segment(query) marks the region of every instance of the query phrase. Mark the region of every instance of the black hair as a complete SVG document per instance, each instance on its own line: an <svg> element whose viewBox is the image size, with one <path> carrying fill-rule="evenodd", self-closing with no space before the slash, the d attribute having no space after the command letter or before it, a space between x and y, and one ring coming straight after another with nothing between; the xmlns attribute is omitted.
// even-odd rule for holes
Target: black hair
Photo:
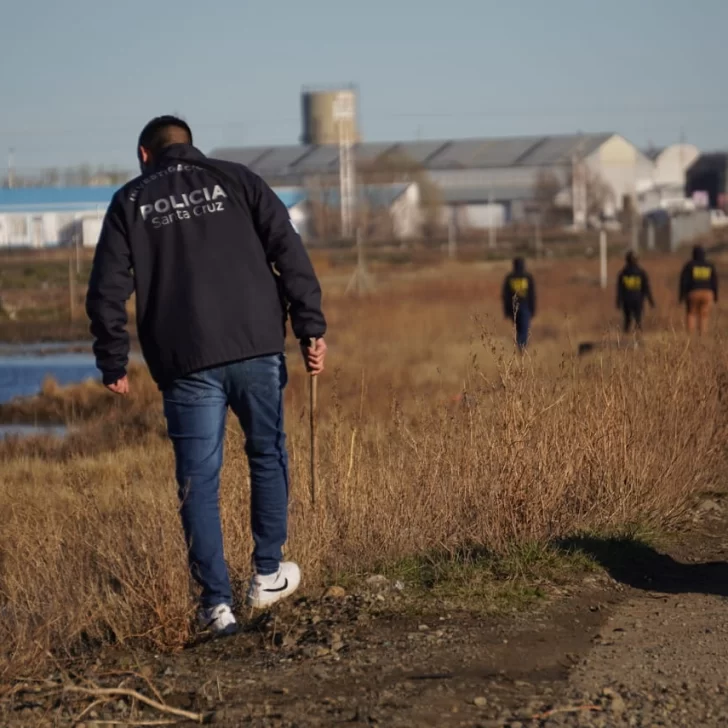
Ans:
<svg viewBox="0 0 728 728"><path fill-rule="evenodd" d="M163 115L155 118L148 122L140 134L137 147L143 147L153 154L157 154L165 147L175 143L182 143L193 144L193 139L191 129L185 121L177 117L169 115Z"/></svg>
<svg viewBox="0 0 728 728"><path fill-rule="evenodd" d="M636 254L632 251L628 251L625 257L625 261L627 265L636 265L637 263L637 258Z"/></svg>

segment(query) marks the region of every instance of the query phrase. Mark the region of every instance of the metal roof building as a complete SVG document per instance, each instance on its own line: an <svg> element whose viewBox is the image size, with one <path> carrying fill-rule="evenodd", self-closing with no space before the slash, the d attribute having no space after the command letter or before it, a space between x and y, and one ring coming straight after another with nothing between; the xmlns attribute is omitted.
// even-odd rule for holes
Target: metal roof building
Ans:
<svg viewBox="0 0 728 728"><path fill-rule="evenodd" d="M424 169L428 176L441 190L446 205L485 205L494 201L505 207L504 220L521 219L525 214L525 201L534 198L534 188L540 175L546 170L564 186L568 185L574 158L582 159L592 174L601 178L611 191L611 212L622 207L624 197L636 195L640 180L651 177L654 164L644 153L618 134L605 133L391 142L360 143L353 147L357 164L375 171L378 162L388 169L409 164ZM304 184L307 179L337 174L339 165L338 146L297 146L240 148L232 147L213 149L211 156L245 164L272 184Z"/></svg>
<svg viewBox="0 0 728 728"><path fill-rule="evenodd" d="M578 135L435 140L429 141L360 143L354 146L357 161L372 163L388 157L406 158L428 170L488 169L510 167L544 167L568 163L574 154L590 155L614 135L610 133ZM338 146L291 145L263 147L229 147L214 149L210 156L244 164L259 175L270 179L287 178L300 180L310 175L321 175L338 171Z"/></svg>
<svg viewBox="0 0 728 728"><path fill-rule="evenodd" d="M118 187L71 187L31 188L0 188L0 213L41 212L71 212L90 209L101 208L105 211Z"/></svg>

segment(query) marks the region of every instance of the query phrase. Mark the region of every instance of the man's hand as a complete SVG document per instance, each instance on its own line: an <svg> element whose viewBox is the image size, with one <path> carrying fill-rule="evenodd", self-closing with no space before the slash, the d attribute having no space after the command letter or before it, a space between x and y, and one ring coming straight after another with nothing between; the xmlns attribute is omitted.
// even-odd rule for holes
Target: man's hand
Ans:
<svg viewBox="0 0 728 728"><path fill-rule="evenodd" d="M120 379L116 382L112 384L106 385L109 390L114 393L120 395L127 395L129 392L129 384L128 377L125 375Z"/></svg>
<svg viewBox="0 0 728 728"><path fill-rule="evenodd" d="M307 371L313 376L320 374L324 371L324 362L327 350L326 341L322 338L313 340L300 342L303 356Z"/></svg>

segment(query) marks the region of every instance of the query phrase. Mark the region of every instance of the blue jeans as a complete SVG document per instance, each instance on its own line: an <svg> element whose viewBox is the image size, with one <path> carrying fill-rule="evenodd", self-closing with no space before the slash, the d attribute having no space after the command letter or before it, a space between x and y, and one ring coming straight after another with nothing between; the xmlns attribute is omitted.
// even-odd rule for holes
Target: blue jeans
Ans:
<svg viewBox="0 0 728 728"><path fill-rule="evenodd" d="M278 570L287 536L288 465L283 424L283 391L288 379L284 356L280 354L240 361L189 375L177 380L163 392L165 414L169 435L174 447L181 515L188 551L191 574L202 587L201 604L206 607L232 603L231 587L224 557L219 505L219 485L223 454L226 414L229 405L239 420L246 438L245 448L251 475L251 522L254 545L253 559L258 574L271 574Z"/></svg>
<svg viewBox="0 0 728 728"><path fill-rule="evenodd" d="M516 342L519 349L524 350L527 346L529 335L531 319L531 313L529 307L522 303L519 306L515 316L516 336Z"/></svg>

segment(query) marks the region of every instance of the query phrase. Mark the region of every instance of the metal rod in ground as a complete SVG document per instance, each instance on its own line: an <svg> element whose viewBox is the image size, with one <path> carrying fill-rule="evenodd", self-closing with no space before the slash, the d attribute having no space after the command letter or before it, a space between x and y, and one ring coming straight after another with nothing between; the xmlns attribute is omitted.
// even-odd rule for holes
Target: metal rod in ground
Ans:
<svg viewBox="0 0 728 728"><path fill-rule="evenodd" d="M318 450L317 427L317 413L318 377L312 374L309 378L309 388L310 400L309 407L310 429L310 488L311 502L314 506L317 502L318 488ZM311 340L311 347L315 346L315 340Z"/></svg>
<svg viewBox="0 0 728 728"><path fill-rule="evenodd" d="M607 252L608 254L607 245L607 234L605 230L601 230L599 238L600 260L600 284L602 289L606 289L608 285Z"/></svg>
<svg viewBox="0 0 728 728"><path fill-rule="evenodd" d="M345 294L356 293L354 294L361 295L370 291L374 288L373 282L367 270L366 263L363 239L361 229L358 227L356 235L357 264L353 274L345 290Z"/></svg>

